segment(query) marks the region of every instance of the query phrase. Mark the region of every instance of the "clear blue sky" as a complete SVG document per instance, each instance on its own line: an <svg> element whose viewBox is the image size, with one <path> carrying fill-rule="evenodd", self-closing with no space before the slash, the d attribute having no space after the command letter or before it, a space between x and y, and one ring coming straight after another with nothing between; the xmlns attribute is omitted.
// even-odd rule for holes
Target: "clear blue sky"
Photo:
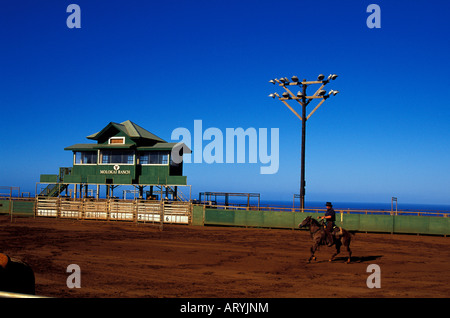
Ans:
<svg viewBox="0 0 450 318"><path fill-rule="evenodd" d="M21 1L3 0L0 4L0 104L2 115L0 158L0 186L21 186L22 190L33 192L41 174L56 174L59 167L72 166L72 154L62 148L77 143L89 142L85 137L100 130L110 122L131 120L168 141L176 127L193 128L194 120L202 119L204 128L274 128L280 128L280 166L277 175L259 175L260 164L186 164L184 170L195 198L202 191L257 192L265 199L291 200L293 194L299 192L300 166L301 122L279 101L266 96L281 89L267 83L271 78L296 76L314 80L318 74L336 73L340 77L326 87L339 90L340 94L328 100L308 121L306 152L306 201L349 201L390 202L391 196L397 196L400 202L450 204L450 103L448 97L450 82L450 2L446 0L382 1L313 1L235 0L121 1L63 0ZM366 7L373 2L381 7L381 29L368 29ZM81 29L68 29L66 7L72 3L81 6Z"/></svg>

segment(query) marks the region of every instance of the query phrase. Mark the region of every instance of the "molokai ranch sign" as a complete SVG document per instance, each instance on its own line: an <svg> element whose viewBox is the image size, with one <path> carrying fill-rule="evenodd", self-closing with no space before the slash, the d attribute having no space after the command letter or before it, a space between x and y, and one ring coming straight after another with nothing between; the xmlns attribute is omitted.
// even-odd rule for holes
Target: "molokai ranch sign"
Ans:
<svg viewBox="0 0 450 318"><path fill-rule="evenodd" d="M113 168L113 170L109 169L103 169L99 171L101 173L99 174L117 175L127 175L131 174L130 170L121 170L119 165L115 165Z"/></svg>

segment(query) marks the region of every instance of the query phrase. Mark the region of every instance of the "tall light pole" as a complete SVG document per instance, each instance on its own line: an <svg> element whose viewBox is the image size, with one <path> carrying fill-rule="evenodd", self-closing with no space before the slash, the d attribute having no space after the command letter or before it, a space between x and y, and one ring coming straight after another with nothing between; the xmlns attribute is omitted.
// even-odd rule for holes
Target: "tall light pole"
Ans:
<svg viewBox="0 0 450 318"><path fill-rule="evenodd" d="M327 93L324 89L325 85L337 78L337 74L330 74L326 80L324 74L320 74L316 81L308 81L304 78L301 82L297 76L293 76L290 81L287 77L268 81L273 84L277 84L286 90L280 95L276 92L268 95L273 98L277 97L281 101L302 121L302 133L301 156L301 171L300 194L300 207L303 213L304 210L305 198L305 154L306 132L306 122L315 111L321 106L324 101L332 95L334 96L340 91L331 90ZM322 99L311 112L306 116L306 108L313 99ZM318 88L314 94L310 96L307 96L307 87L313 84L321 84L320 88ZM301 105L302 111L301 117L288 102L292 100L297 102ZM290 86L297 86L301 88L295 96L288 87Z"/></svg>

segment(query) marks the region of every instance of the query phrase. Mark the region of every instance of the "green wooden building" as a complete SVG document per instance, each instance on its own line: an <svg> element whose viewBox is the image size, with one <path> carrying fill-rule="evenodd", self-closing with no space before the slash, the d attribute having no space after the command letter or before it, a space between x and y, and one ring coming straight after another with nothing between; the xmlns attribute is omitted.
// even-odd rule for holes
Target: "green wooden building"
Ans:
<svg viewBox="0 0 450 318"><path fill-rule="evenodd" d="M187 178L183 174L183 165L172 158L172 151L178 143L169 143L134 123L128 120L121 123L110 123L100 131L86 138L97 142L75 144L63 149L73 152L73 166L69 168L60 168L59 175L52 175L44 174L40 176L40 183L48 184L47 188L42 191L40 195L57 196L67 189L70 184L79 185L81 190L83 185L86 189L91 185L97 185L97 194L99 185L107 185L107 195L109 195L109 189L119 185L132 185L138 187L142 194L144 186L163 186L176 191L176 186L187 186ZM184 144L183 147L176 147L179 155L190 151Z"/></svg>

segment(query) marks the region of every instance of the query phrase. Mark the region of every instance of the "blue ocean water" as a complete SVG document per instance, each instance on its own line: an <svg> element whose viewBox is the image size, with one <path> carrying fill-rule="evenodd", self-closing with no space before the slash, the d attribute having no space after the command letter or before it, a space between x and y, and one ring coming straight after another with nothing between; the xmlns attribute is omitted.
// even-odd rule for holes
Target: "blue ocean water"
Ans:
<svg viewBox="0 0 450 318"><path fill-rule="evenodd" d="M382 203L360 202L332 202L334 210L366 210L387 211L391 211L391 202ZM398 211L429 212L433 212L450 213L450 204L447 205L443 204L436 204L428 203L430 204L406 203L400 202L396 205L394 201L393 209ZM297 209L300 205L298 198L295 200L295 206L293 201L273 200L260 200L260 207L279 207L292 208L293 206ZM312 208L325 209L325 202L311 201L305 201L305 208ZM232 204L238 204L247 205L247 199L235 198L230 198L229 203ZM254 206L258 204L258 200L255 198L250 198L250 204ZM223 204L223 199L221 203L219 200L218 204Z"/></svg>
<svg viewBox="0 0 450 318"><path fill-rule="evenodd" d="M385 203L357 202L332 202L334 210L368 210L387 211L391 211L391 202ZM450 213L450 205L438 204L428 204L408 203L404 203L400 202L396 205L394 201L393 210L404 211L427 212L443 212ZM311 202L305 201L305 208L320 208L325 209L325 202ZM293 202L279 201L268 201L261 203L264 205L268 204L277 206L284 205L291 207L293 206ZM295 207L299 207L300 205L298 200L296 200Z"/></svg>

